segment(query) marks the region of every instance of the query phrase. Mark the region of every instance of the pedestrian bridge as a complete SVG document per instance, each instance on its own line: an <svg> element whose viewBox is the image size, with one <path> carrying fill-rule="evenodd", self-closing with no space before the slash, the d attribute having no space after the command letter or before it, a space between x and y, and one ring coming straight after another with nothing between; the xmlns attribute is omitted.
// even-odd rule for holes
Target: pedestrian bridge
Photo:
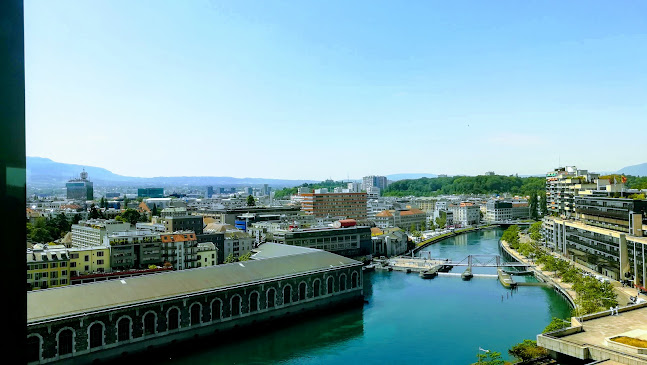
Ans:
<svg viewBox="0 0 647 365"><path fill-rule="evenodd" d="M447 268L458 267L456 266L475 267L513 267L526 268L532 265L518 262L510 262L502 261L500 255L470 255L460 260L455 260L443 258L433 258L430 256L424 256L418 257L399 257L388 259L388 265L394 267L403 268L420 269L418 270L426 269L435 265L441 265Z"/></svg>

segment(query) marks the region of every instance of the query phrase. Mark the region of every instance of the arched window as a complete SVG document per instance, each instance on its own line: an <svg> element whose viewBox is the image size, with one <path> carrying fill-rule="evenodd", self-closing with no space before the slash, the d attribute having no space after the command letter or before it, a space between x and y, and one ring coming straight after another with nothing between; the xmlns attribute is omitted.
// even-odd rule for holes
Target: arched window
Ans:
<svg viewBox="0 0 647 365"><path fill-rule="evenodd" d="M237 316L241 314L241 297L238 295L234 295L231 299L231 315L233 316Z"/></svg>
<svg viewBox="0 0 647 365"><path fill-rule="evenodd" d="M180 314L178 309L177 308L173 308L168 311L167 315L168 325L168 330L174 330L179 328L179 320Z"/></svg>
<svg viewBox="0 0 647 365"><path fill-rule="evenodd" d="M299 300L305 300L306 298L306 291L307 287L305 283L303 283L303 282L299 284Z"/></svg>
<svg viewBox="0 0 647 365"><path fill-rule="evenodd" d="M58 355L61 356L69 354L73 352L74 332L69 328L63 330L59 332L58 337Z"/></svg>
<svg viewBox="0 0 647 365"><path fill-rule="evenodd" d="M329 277L327 280L327 294L332 294L334 290L334 282L332 277Z"/></svg>
<svg viewBox="0 0 647 365"><path fill-rule="evenodd" d="M318 279L316 279L313 284L313 297L318 297L320 294L320 280Z"/></svg>
<svg viewBox="0 0 647 365"><path fill-rule="evenodd" d="M191 306L190 311L190 324L193 325L197 325L201 323L201 307L199 303L195 303Z"/></svg>
<svg viewBox="0 0 647 365"><path fill-rule="evenodd" d="M353 272L351 279L351 286L352 288L356 288L358 285L358 274L357 272Z"/></svg>
<svg viewBox="0 0 647 365"><path fill-rule="evenodd" d="M258 311L259 307L258 301L259 299L259 294L256 292L252 292L249 297L249 311L252 312Z"/></svg>
<svg viewBox="0 0 647 365"><path fill-rule="evenodd" d="M29 362L40 361L40 357L41 341L40 337L36 336L31 336L27 338L27 361Z"/></svg>
<svg viewBox="0 0 647 365"><path fill-rule="evenodd" d="M339 290L341 291L345 291L346 289L346 283L347 279L345 274L341 274L343 275L340 275Z"/></svg>
<svg viewBox="0 0 647 365"><path fill-rule="evenodd" d="M272 288L270 288L267 292L267 306L268 308L272 308L275 306L276 294L276 290Z"/></svg>
<svg viewBox="0 0 647 365"><path fill-rule="evenodd" d="M283 290L283 305L291 303L291 287L288 285L286 285Z"/></svg>
<svg viewBox="0 0 647 365"><path fill-rule="evenodd" d="M125 341L129 340L131 336L130 333L131 322L129 318L124 317L124 318L119 319L118 323L117 324L117 341Z"/></svg>
<svg viewBox="0 0 647 365"><path fill-rule="evenodd" d="M156 334L156 317L155 313L151 312L148 312L150 313L145 314L143 321L144 325L144 335Z"/></svg>
<svg viewBox="0 0 647 365"><path fill-rule="evenodd" d="M103 346L104 340L104 329L102 324L100 323L96 323L92 324L89 330L89 336L90 348L94 348L98 347Z"/></svg>
<svg viewBox="0 0 647 365"><path fill-rule="evenodd" d="M221 312L222 304L220 300L218 299L214 299L211 304L211 315L212 321L221 319Z"/></svg>

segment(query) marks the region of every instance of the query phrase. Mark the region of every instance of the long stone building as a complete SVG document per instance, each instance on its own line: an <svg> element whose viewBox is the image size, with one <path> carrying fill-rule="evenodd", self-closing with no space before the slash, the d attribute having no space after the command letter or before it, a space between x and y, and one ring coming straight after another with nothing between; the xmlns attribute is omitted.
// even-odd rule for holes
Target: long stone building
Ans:
<svg viewBox="0 0 647 365"><path fill-rule="evenodd" d="M131 353L162 346L171 342L209 335L215 332L300 312L353 303L361 303L363 299L362 271L360 262L321 250L294 246L268 243L259 247L252 260L222 265L36 291L27 293L28 361L33 364L54 362L71 363L84 363L117 357L126 352Z"/></svg>

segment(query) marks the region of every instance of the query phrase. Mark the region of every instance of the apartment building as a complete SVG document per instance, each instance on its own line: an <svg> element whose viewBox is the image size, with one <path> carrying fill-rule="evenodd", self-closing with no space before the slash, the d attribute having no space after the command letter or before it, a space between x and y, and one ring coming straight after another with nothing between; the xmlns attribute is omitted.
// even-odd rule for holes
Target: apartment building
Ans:
<svg viewBox="0 0 647 365"><path fill-rule="evenodd" d="M71 225L72 240L71 247L88 247L101 246L105 244L105 237L118 231L127 231L131 230L131 224L112 219L108 220L102 219L89 219L91 220L79 221L78 224Z"/></svg>
<svg viewBox="0 0 647 365"><path fill-rule="evenodd" d="M542 224L543 234L546 245L561 254L606 276L619 280L631 281L633 285L644 289L647 278L647 267L645 263L645 248L647 241L644 233L647 228L647 201L643 199L635 199L637 191L625 189L622 179L603 177L598 177L594 174L589 174L592 179L586 181L586 186L579 184L572 184L569 194L564 194L560 191L555 192L553 215L544 217ZM580 179L582 175L570 176L566 180ZM547 178L547 186L555 183Z"/></svg>
<svg viewBox="0 0 647 365"><path fill-rule="evenodd" d="M367 219L367 193L309 193L307 194L302 194L302 203L301 210L316 217L345 217L349 219L363 220Z"/></svg>
<svg viewBox="0 0 647 365"><path fill-rule="evenodd" d="M52 288L68 285L70 281L69 256L66 248L62 245L55 245L37 244L27 250L27 290L32 290Z"/></svg>
<svg viewBox="0 0 647 365"><path fill-rule="evenodd" d="M460 224L464 226L471 225L476 225L480 223L480 207L470 202L462 202L458 204L451 204L449 208L453 214L453 220L455 224Z"/></svg>
<svg viewBox="0 0 647 365"><path fill-rule="evenodd" d="M409 230L412 226L419 231L425 225L427 214L419 209L412 208L408 209L385 210L375 215L375 222L376 226L381 228L398 227Z"/></svg>
<svg viewBox="0 0 647 365"><path fill-rule="evenodd" d="M162 243L162 259L172 265L174 269L179 270L188 269L197 267L197 249L198 243L195 232L189 231L181 231L177 232L162 234L160 236Z"/></svg>

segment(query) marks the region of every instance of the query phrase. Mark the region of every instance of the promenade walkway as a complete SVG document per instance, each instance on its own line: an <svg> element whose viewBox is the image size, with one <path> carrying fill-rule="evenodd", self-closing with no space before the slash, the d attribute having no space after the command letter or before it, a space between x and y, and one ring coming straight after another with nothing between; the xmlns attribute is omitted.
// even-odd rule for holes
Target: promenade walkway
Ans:
<svg viewBox="0 0 647 365"><path fill-rule="evenodd" d="M639 292L636 288L628 287L624 287L619 281L608 278L618 296L618 301L620 305L625 305L630 304L629 296L638 296ZM536 264L538 265L534 268L550 279L554 284L559 286L569 294L574 301L576 297L576 294L572 287L571 283L562 282L561 278L556 277L556 272L544 270L543 265ZM568 262L584 272L587 272L594 275L601 275L601 274L581 264L550 251L543 247L539 247L548 254L552 255ZM517 260L527 263L532 263L533 261L529 258L522 255L512 248L504 241L501 243L506 247L508 252L512 254ZM520 234L520 242L529 242L531 241L528 235Z"/></svg>

